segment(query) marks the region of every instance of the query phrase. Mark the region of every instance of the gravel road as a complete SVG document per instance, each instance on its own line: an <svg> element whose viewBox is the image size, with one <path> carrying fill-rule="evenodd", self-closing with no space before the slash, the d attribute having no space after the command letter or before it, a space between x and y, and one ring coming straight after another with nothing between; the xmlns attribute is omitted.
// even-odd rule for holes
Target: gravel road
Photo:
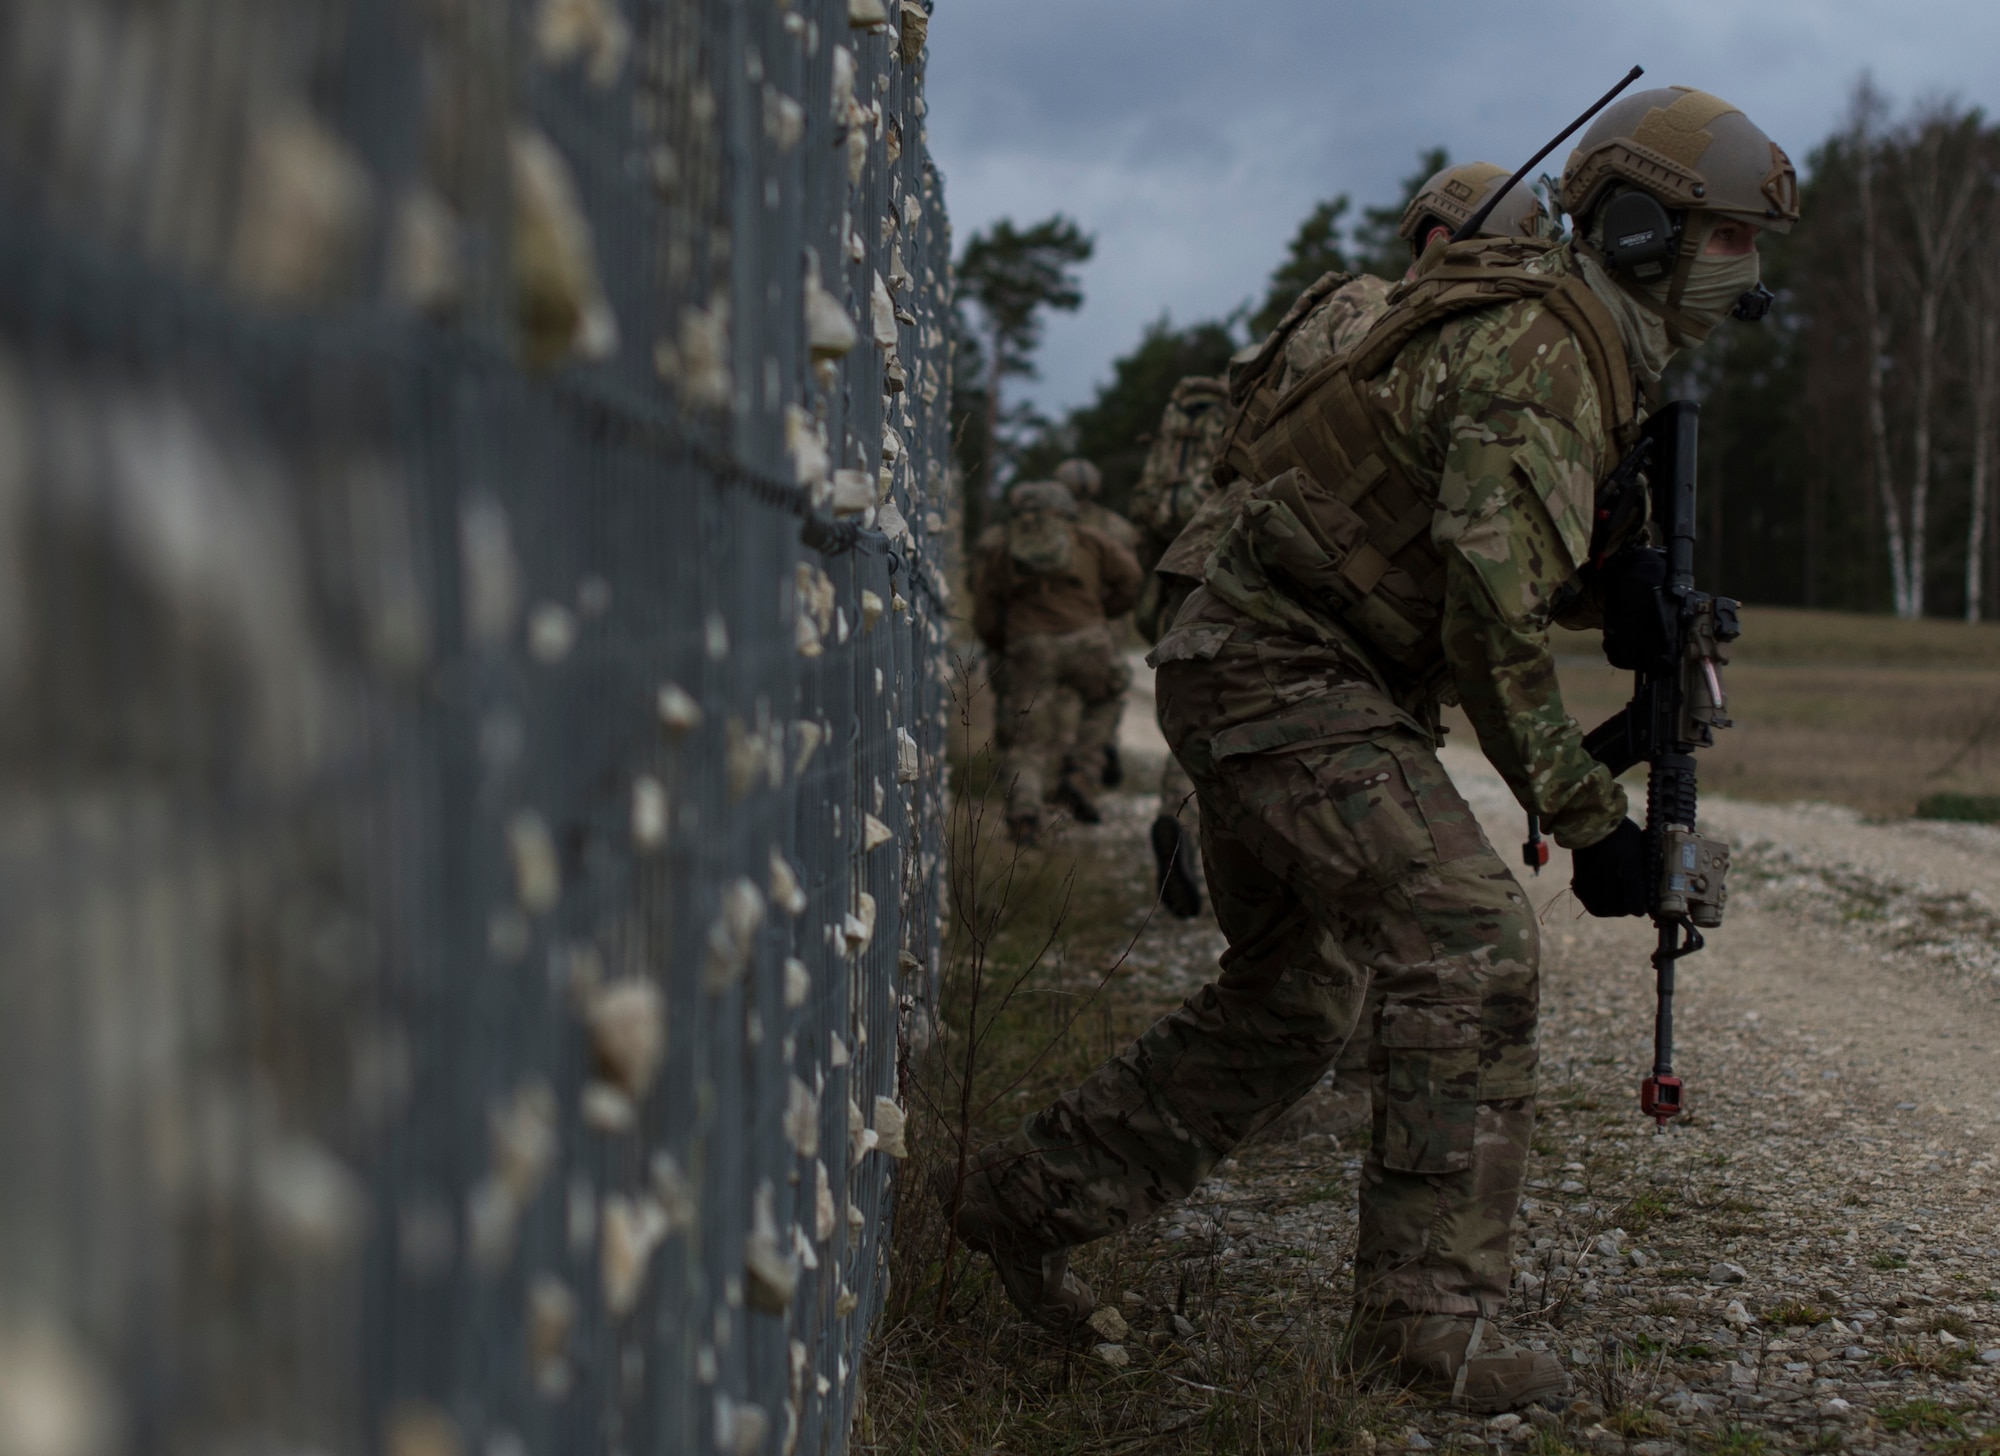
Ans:
<svg viewBox="0 0 2000 1456"><path fill-rule="evenodd" d="M1651 1056L1650 923L1583 918L1567 890L1567 856L1527 883L1544 925L1543 1085L1535 1150L1517 1243L1515 1332L1564 1358L1576 1386L1565 1407L1485 1422L1413 1410L1389 1446L1496 1443L1553 1452L1563 1445L1657 1456L1684 1449L1995 1450L2000 1406L2000 832L1966 826L1869 823L1845 809L1706 799L1703 823L1737 846L1728 923L1681 970L1679 1065L1692 1111L1665 1131L1639 1116L1635 1087ZM1344 1286L1337 1250L1351 1247L1358 1159L1327 1132L1306 1130L1244 1148L1188 1206L1130 1235L1150 1252L1219 1260L1245 1297L1295 1298L1301 1247L1324 1248L1312 1285ZM1095 837L1143 836L1160 745L1143 668L1122 738L1134 771ZM1211 974L1221 937L1205 920L1149 936L1134 962L1167 1004ZM1519 810L1477 750L1452 743L1445 762L1509 861L1522 835ZM1124 1294L1142 1343L1148 1294Z"/></svg>

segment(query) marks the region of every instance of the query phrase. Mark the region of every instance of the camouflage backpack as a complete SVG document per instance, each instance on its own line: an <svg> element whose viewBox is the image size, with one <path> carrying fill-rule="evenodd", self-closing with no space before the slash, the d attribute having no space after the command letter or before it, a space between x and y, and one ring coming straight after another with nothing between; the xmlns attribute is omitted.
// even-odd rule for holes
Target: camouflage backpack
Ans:
<svg viewBox="0 0 2000 1456"><path fill-rule="evenodd" d="M1162 528L1157 539L1166 542L1149 574L1134 618L1142 631L1154 641L1171 623L1185 599L1200 582L1208 554L1233 523L1252 484L1219 463L1220 448L1233 420L1230 410L1249 397L1256 385L1283 387L1317 367L1366 328L1386 307L1391 284L1373 277L1334 271L1325 273L1300 293L1265 340L1237 352L1217 398L1201 419L1205 432L1199 463L1205 475L1178 490L1174 505L1187 512ZM1185 380L1178 390L1207 380Z"/></svg>
<svg viewBox="0 0 2000 1456"><path fill-rule="evenodd" d="M1130 500L1129 519L1158 543L1170 542L1193 516L1212 489L1211 470L1226 425L1227 389L1224 379L1207 376L1189 376L1176 383L1161 419L1141 475Z"/></svg>

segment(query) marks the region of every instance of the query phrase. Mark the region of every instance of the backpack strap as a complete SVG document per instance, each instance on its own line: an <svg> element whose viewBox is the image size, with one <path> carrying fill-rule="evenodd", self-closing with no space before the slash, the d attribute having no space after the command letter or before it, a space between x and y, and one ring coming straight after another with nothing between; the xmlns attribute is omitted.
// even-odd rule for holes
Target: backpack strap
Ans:
<svg viewBox="0 0 2000 1456"><path fill-rule="evenodd" d="M1614 450L1621 457L1636 444L1638 433L1638 401L1628 354L1614 316L1578 273L1566 276L1544 299L1545 306L1566 326L1578 342L1606 409Z"/></svg>

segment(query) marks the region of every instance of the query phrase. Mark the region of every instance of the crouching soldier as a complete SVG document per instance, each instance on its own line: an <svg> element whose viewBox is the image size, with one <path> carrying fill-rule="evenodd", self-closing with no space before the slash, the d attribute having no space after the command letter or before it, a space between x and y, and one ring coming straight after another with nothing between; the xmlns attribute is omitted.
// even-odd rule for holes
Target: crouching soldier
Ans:
<svg viewBox="0 0 2000 1456"><path fill-rule="evenodd" d="M1623 96L1590 125L1565 169L1561 200L1578 225L1576 241L1485 238L1432 246L1362 337L1292 384L1232 374L1236 414L1218 469L1249 485L1155 656L1159 724L1199 795L1203 870L1228 948L1219 977L1005 1140L977 1151L963 1188L943 1187L962 1237L991 1256L1011 1297L1031 1316L1058 1328L1088 1315L1093 1297L1067 1266L1067 1249L1141 1221L1195 1189L1225 1154L1317 1083L1372 1006L1373 1137L1362 1172L1353 1318L1354 1351L1463 1408L1498 1411L1560 1390L1566 1377L1553 1356L1507 1341L1494 1325L1510 1293L1510 1243L1534 1118L1540 946L1533 908L1438 761L1440 704L1455 697L1514 796L1574 858L1573 888L1590 914L1621 915L1647 898L1644 844L1617 781L1590 755L1563 704L1547 634L1559 605L1586 600L1596 493L1635 441L1649 388L1676 351L1699 343L1728 316L1762 316L1757 238L1797 220L1797 178L1783 151L1733 106L1703 92L1671 87Z"/></svg>

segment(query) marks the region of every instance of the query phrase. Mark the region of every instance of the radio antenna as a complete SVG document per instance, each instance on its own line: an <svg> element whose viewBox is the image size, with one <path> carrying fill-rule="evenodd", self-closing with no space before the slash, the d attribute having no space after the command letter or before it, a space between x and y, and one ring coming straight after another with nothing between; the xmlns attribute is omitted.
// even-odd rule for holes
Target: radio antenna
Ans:
<svg viewBox="0 0 2000 1456"><path fill-rule="evenodd" d="M1484 202L1450 237L1449 243L1455 244L1475 235L1499 201L1554 150L1613 100L1633 82L1644 74L1642 66L1634 65L1627 75L1532 157Z"/></svg>

